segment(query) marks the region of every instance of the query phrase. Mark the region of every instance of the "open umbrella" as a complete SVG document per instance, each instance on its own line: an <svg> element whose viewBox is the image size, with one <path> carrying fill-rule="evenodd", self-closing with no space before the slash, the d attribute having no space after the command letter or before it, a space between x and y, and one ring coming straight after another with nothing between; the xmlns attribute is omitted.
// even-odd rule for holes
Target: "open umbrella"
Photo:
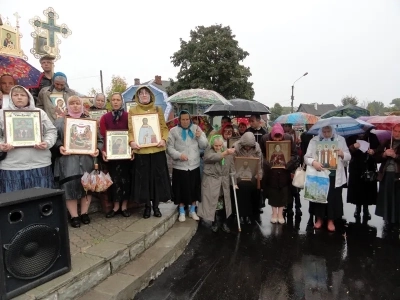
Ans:
<svg viewBox="0 0 400 300"><path fill-rule="evenodd" d="M400 123L400 116L391 115L389 116L375 116L368 119L368 123L372 124L379 130L392 130L394 126L395 125Z"/></svg>
<svg viewBox="0 0 400 300"><path fill-rule="evenodd" d="M296 112L294 113L279 116L274 122L275 125L276 123L285 124L302 125L309 124L315 124L319 119L320 118L314 115L302 112Z"/></svg>
<svg viewBox="0 0 400 300"><path fill-rule="evenodd" d="M312 134L314 135L318 134L319 129L326 126L333 126L338 134L344 137L363 133L370 128L375 127L371 124L361 120L350 118L352 117L332 117L325 119L321 119L315 124L311 127L307 134Z"/></svg>
<svg viewBox="0 0 400 300"><path fill-rule="evenodd" d="M231 105L214 104L207 109L204 114L211 116L221 116L225 115L238 116L246 116L254 114L258 114L262 115L271 113L268 107L261 103L254 100L238 99L233 99L229 101Z"/></svg>
<svg viewBox="0 0 400 300"><path fill-rule="evenodd" d="M223 96L216 92L212 90L198 89L189 89L180 91L169 97L166 101L171 103L182 104L197 104L204 105L217 104L215 103L230 105L228 100L226 100Z"/></svg>
<svg viewBox="0 0 400 300"><path fill-rule="evenodd" d="M371 132L372 133L376 135L380 143L382 144L387 141L391 139L392 133L391 135L391 131L387 130L378 130L372 129Z"/></svg>
<svg viewBox="0 0 400 300"><path fill-rule="evenodd" d="M361 116L370 116L370 114L369 110L356 106L349 104L348 105L337 108L333 110L331 110L322 115L321 114L321 119L324 119L332 117L339 117L348 116L353 118L357 118Z"/></svg>
<svg viewBox="0 0 400 300"><path fill-rule="evenodd" d="M28 62L21 58L3 55L0 55L0 75L8 74L14 77L19 85L23 86L26 88L32 88L37 87L39 80L40 75L41 77L41 72L28 63Z"/></svg>

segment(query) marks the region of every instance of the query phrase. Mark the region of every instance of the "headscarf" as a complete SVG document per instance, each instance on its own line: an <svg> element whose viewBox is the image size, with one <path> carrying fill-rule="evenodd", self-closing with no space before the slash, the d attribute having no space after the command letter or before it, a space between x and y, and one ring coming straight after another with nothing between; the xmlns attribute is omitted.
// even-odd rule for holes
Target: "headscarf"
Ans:
<svg viewBox="0 0 400 300"><path fill-rule="evenodd" d="M67 101L67 105L68 115L69 115L74 118L80 118L84 111L83 102L81 98L77 96L70 96ZM71 107L69 102L73 100L79 100L81 104L81 111L77 113L72 113Z"/></svg>
<svg viewBox="0 0 400 300"><path fill-rule="evenodd" d="M233 125L230 123L228 123L224 125L221 129L219 133L223 138L225 141L224 134L225 130L228 129L232 129L232 135L233 137L234 130Z"/></svg>
<svg viewBox="0 0 400 300"><path fill-rule="evenodd" d="M178 128L179 126L182 130L181 136L183 141L187 141L186 140L188 134L191 139L195 138L193 133L190 129L193 123L192 122L190 114L187 110L181 110L179 114L179 119ZM180 123L180 118L182 114L187 114L189 115L190 123L188 127L189 128L183 128Z"/></svg>
<svg viewBox="0 0 400 300"><path fill-rule="evenodd" d="M224 140L223 136L221 135L213 135L210 140L210 144L213 148L215 141L215 139L220 138L223 140ZM222 167L225 163L225 159L223 158L222 158L221 163ZM224 149L222 144L221 152L225 151L224 150Z"/></svg>
<svg viewBox="0 0 400 300"><path fill-rule="evenodd" d="M279 134L280 135L283 137L284 135L284 130L281 124L279 123L275 123L277 124L274 124L271 130L271 137L274 137Z"/></svg>
<svg viewBox="0 0 400 300"><path fill-rule="evenodd" d="M335 139L336 135L336 131L334 127L329 125L327 126L326 126L319 128L318 132L318 136L320 141L333 141ZM331 127L332 133L330 138L325 138L322 132L322 129L326 127Z"/></svg>
<svg viewBox="0 0 400 300"><path fill-rule="evenodd" d="M122 115L124 111L124 102L122 101L121 107L120 108L116 110L112 109L111 114L112 112L113 119L113 123L115 123L119 120ZM121 93L117 92L116 92L112 94L111 97L118 94L121 98L123 100L123 97Z"/></svg>
<svg viewBox="0 0 400 300"><path fill-rule="evenodd" d="M105 95L102 93L98 93L94 96L93 103L95 107L96 105L96 101L97 97L101 95L102 96L103 96L105 101L104 102L103 106L100 108L105 108L107 104L107 100ZM121 94L119 93L114 93L111 95L117 94ZM122 94L121 97L122 99Z"/></svg>
<svg viewBox="0 0 400 300"><path fill-rule="evenodd" d="M66 83L67 82L67 78L65 74L61 72L55 72L52 79L54 83L55 78L57 77L61 77L65 78Z"/></svg>

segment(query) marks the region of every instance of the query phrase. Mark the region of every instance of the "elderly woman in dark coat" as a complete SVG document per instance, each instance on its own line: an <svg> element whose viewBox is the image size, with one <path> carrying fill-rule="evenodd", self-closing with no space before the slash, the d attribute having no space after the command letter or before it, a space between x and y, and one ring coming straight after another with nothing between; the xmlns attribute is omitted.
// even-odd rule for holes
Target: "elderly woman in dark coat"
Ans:
<svg viewBox="0 0 400 300"><path fill-rule="evenodd" d="M380 144L376 135L374 135L370 130L361 135L351 136L346 139L347 145L351 154L351 160L349 164L349 173L347 197L347 202L357 205L353 216L360 219L361 209L363 206L363 217L367 220L372 219L368 209L368 205L375 205L376 203L378 190L376 180L371 181L367 181L362 178L363 173L366 171L376 171L377 167L374 154ZM360 144L356 140L362 140L370 143L369 149L365 153L360 150Z"/></svg>
<svg viewBox="0 0 400 300"><path fill-rule="evenodd" d="M212 221L212 229L215 233L221 225L222 230L228 233L231 232L225 221L232 213L230 193L230 175L234 175L234 167L233 158L234 148L227 149L223 147L224 140L221 135L216 135L211 138L210 145L206 150L203 158L204 162L204 166L201 190L202 200L198 208L198 214L201 218ZM222 224L220 224L219 220L222 220Z"/></svg>
<svg viewBox="0 0 400 300"><path fill-rule="evenodd" d="M91 172L94 168L94 157L97 157L99 153L99 149L103 149L103 141L100 134L97 134L97 148L94 154L90 155L86 155L68 154L64 145L64 130L65 118L56 119L55 126L57 128L58 136L55 147L59 149L61 156L57 157L55 163L55 177L58 181L61 189L65 191L66 202L67 208L71 216L71 227L80 227L81 222L85 224L90 224L90 219L88 215L88 211L91 200L91 195L86 193L82 186L81 179L85 172ZM81 118L86 118L83 112L83 101L77 96L71 96L67 101L68 114L67 117L78 119ZM80 206L81 214L79 219L78 215L78 199L80 202Z"/></svg>
<svg viewBox="0 0 400 300"><path fill-rule="evenodd" d="M261 167L262 153L258 142L256 142L254 134L250 132L247 132L242 135L239 141L234 144L235 153L235 157L241 157L258 158L258 172L250 181L242 180L238 180L237 184L238 186L237 196L240 219L241 223L251 224L251 220L250 217L252 217L257 221L259 221L259 208L260 190L257 183L261 181L263 172ZM238 177L240 170L237 170L236 177Z"/></svg>
<svg viewBox="0 0 400 300"><path fill-rule="evenodd" d="M377 162L381 164L378 175L380 182L378 198L376 208L376 215L380 216L390 225L396 224L399 225L400 221L400 206L399 202L400 196L400 123L394 126L392 133L392 140L379 147L376 154Z"/></svg>

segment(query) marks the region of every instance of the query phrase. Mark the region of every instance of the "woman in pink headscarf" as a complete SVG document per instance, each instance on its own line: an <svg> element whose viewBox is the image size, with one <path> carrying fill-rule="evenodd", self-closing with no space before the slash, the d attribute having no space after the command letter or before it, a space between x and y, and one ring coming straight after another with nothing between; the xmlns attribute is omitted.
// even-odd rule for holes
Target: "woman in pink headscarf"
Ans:
<svg viewBox="0 0 400 300"><path fill-rule="evenodd" d="M80 227L81 222L84 224L90 224L90 219L88 215L88 211L91 200L91 195L86 193L82 186L81 179L85 172L91 172L94 168L94 157L97 157L99 153L99 149L102 149L103 145L103 141L101 135L97 134L97 148L94 154L90 155L72 154L67 153L64 144L64 130L65 118L60 118L55 121L55 126L57 129L58 136L55 146L59 151L60 155L56 157L54 174L56 182L58 182L60 188L65 191L66 201L67 208L71 216L71 227ZM78 119L87 117L84 113L83 101L77 96L72 96L68 98L67 103L68 114L66 117ZM80 203L80 218L78 214L78 199Z"/></svg>
<svg viewBox="0 0 400 300"><path fill-rule="evenodd" d="M279 153L280 149L275 148L276 153L272 154L270 160L265 160L263 166L264 174L262 184L265 198L268 198L268 203L272 208L271 223L275 223L284 224L285 222L283 215L283 210L291 196L290 190L291 184L291 172L295 167L296 148L294 143L291 143L291 156L289 161L285 160L283 153ZM266 154L266 150L265 146L267 141L279 141L286 140L293 141L290 135L284 133L284 128L278 123L273 126L270 134L265 134L261 139L262 150L264 155ZM285 168L271 168L274 166L279 166Z"/></svg>

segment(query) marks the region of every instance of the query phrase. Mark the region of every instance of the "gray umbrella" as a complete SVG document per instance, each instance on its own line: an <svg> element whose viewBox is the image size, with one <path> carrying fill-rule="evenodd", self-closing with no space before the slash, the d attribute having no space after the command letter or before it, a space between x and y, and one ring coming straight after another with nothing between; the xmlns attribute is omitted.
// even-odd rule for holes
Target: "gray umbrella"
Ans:
<svg viewBox="0 0 400 300"><path fill-rule="evenodd" d="M254 100L238 99L227 100L233 105L230 105L215 104L210 107L203 113L210 116L221 116L225 115L236 116L246 116L254 114L258 114L262 115L271 113L268 106Z"/></svg>

